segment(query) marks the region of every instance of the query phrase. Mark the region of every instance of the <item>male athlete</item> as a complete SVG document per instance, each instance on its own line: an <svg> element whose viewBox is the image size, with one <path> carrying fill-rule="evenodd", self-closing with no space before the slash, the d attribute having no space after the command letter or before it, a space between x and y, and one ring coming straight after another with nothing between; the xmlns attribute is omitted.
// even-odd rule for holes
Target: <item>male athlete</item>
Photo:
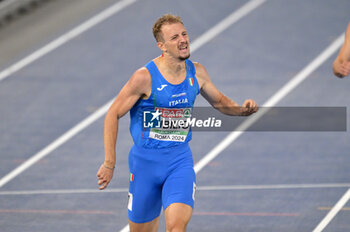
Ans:
<svg viewBox="0 0 350 232"><path fill-rule="evenodd" d="M129 111L131 119L130 130L134 143L129 154L129 166L130 174L128 211L130 232L152 232L157 231L162 206L165 212L166 230L170 232L184 232L192 214L192 209L194 204L195 178L192 155L188 143L192 138L191 129L184 127L175 127L170 129L163 125L159 128L149 127L144 126L145 115L151 115L150 122L155 119L170 120L174 119L179 120L187 117L193 106L196 97L199 93L215 108L227 115L250 115L258 110L257 104L252 100L246 100L241 107L235 102L220 92L211 81L207 72L201 64L192 62L188 59L190 56L189 37L180 17L168 14L163 16L156 21L153 27L153 33L162 54L134 73L119 93L106 115L104 129L105 153L105 160L97 173L100 189L106 188L112 178L115 165L115 149L118 127L118 120Z"/></svg>
<svg viewBox="0 0 350 232"><path fill-rule="evenodd" d="M350 24L349 22L346 32L345 37L345 41L338 55L333 64L333 71L336 76L342 78L349 75L350 73Z"/></svg>

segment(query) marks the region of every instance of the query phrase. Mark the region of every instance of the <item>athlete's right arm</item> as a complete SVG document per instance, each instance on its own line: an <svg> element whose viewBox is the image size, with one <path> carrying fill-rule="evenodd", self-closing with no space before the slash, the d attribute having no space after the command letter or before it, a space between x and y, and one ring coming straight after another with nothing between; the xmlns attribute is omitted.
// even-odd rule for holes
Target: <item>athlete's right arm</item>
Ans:
<svg viewBox="0 0 350 232"><path fill-rule="evenodd" d="M148 97L151 91L151 77L149 73L146 68L141 68L135 72L121 90L111 106L108 111L105 118L104 125L104 137L105 157L105 161L100 167L97 173L99 189L103 189L107 187L112 178L116 160L115 148L118 131L118 123L119 119L127 113L140 98Z"/></svg>
<svg viewBox="0 0 350 232"><path fill-rule="evenodd" d="M350 73L350 22L349 24L346 31L344 44L343 45L338 55L333 64L333 71L336 76L341 78L349 75Z"/></svg>

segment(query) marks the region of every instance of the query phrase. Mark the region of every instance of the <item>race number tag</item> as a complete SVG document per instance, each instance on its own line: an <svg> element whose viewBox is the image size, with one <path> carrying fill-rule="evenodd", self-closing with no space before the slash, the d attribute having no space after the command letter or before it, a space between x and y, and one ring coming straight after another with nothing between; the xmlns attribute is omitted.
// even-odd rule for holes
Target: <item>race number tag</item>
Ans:
<svg viewBox="0 0 350 232"><path fill-rule="evenodd" d="M132 211L133 198L133 194L129 193L128 194L128 210Z"/></svg>
<svg viewBox="0 0 350 232"><path fill-rule="evenodd" d="M189 121L191 117L191 113L192 109L190 108L156 108L155 110L160 113L160 122L158 127L151 128L150 132L149 137L154 139L164 141L185 142L187 136L189 132L190 126Z"/></svg>

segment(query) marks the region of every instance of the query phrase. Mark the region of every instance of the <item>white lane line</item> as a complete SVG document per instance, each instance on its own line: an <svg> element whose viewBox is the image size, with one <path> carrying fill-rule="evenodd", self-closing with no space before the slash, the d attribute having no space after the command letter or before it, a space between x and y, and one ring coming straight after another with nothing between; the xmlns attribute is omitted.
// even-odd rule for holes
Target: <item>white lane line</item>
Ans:
<svg viewBox="0 0 350 232"><path fill-rule="evenodd" d="M102 190L94 189L67 189L47 190L34 190L14 191L0 191L0 196L3 195L41 195L60 194L82 194L109 193L124 193L128 192L128 188L111 188L109 189Z"/></svg>
<svg viewBox="0 0 350 232"><path fill-rule="evenodd" d="M350 183L328 183L330 184L324 183L326 184L291 184L269 185L237 185L205 186L197 186L197 191L221 191L244 190L273 190L296 189L316 189L325 188L323 189L332 188L350 188ZM11 191L0 191L0 196L3 195L39 195L62 194L89 194L112 193L127 193L129 188L109 188L111 189L106 189L102 191L97 189L67 189L45 190L33 190Z"/></svg>
<svg viewBox="0 0 350 232"><path fill-rule="evenodd" d="M194 52L201 47L210 41L225 30L251 12L264 3L267 0L251 0L237 10L232 13L217 24L199 37L192 43L191 42L190 48L191 52ZM119 232L128 232L129 230L129 226L127 225Z"/></svg>
<svg viewBox="0 0 350 232"><path fill-rule="evenodd" d="M207 43L225 30L255 9L267 1L265 0L252 0L247 3L237 10L232 13L220 22L206 32L198 38L190 45L190 49L192 52L196 50Z"/></svg>
<svg viewBox="0 0 350 232"><path fill-rule="evenodd" d="M112 16L125 8L138 0L121 0L85 22L63 35L48 44L26 57L11 66L0 72L0 81L1 81L35 61L45 55L52 51L71 40L79 35L93 27Z"/></svg>
<svg viewBox="0 0 350 232"><path fill-rule="evenodd" d="M106 113L113 101L113 99L106 104L75 126L61 136L50 144L34 155L19 166L5 176L0 179L0 188L30 167L38 161L49 154L74 136L87 127L104 115Z"/></svg>
<svg viewBox="0 0 350 232"><path fill-rule="evenodd" d="M130 232L129 225L127 225L122 229L121 228L120 232Z"/></svg>
<svg viewBox="0 0 350 232"><path fill-rule="evenodd" d="M332 183L328 184L291 184L269 185L240 185L218 186L201 186L197 187L197 190L202 191L212 191L233 190L273 190L294 189L305 189L326 188L346 188L350 187L350 183Z"/></svg>
<svg viewBox="0 0 350 232"><path fill-rule="evenodd" d="M208 153L196 164L194 168L196 173L197 173L216 157L242 134L244 133L244 131L252 125L264 115L268 112L269 108L275 105L295 88L303 81L314 71L320 66L331 56L338 50L343 43L344 39L344 33L341 35L318 56L310 63L288 82L276 93L263 104L264 108L262 108L256 113L248 118L243 123L238 126L236 130L232 132Z"/></svg>
<svg viewBox="0 0 350 232"><path fill-rule="evenodd" d="M324 230L325 228L333 219L338 213L345 205L349 200L350 198L350 189L347 190L347 191L342 197L336 204L332 209L318 225L313 231L314 232L320 232Z"/></svg>
<svg viewBox="0 0 350 232"><path fill-rule="evenodd" d="M0 73L0 81L17 71L28 65L41 57L57 48L70 40L81 34L101 22L107 19L131 4L138 0L122 0L113 5L79 26L73 29L27 57L8 68ZM21 165L16 168L8 174L0 179L0 188L21 173L41 159L66 142L75 135L88 126L104 115L107 111L113 100L110 101L94 113L72 128L53 142L43 149L34 155Z"/></svg>

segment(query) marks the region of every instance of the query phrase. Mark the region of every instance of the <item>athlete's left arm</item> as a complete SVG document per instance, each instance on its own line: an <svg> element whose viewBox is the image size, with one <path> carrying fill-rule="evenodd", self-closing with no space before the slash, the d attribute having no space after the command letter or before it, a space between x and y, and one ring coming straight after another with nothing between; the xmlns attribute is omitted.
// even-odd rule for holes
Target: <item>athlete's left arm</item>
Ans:
<svg viewBox="0 0 350 232"><path fill-rule="evenodd" d="M216 88L216 87L212 82L209 75L204 66L198 63L194 63L196 70L196 76L199 84L201 95L216 109L225 114L230 115L235 115L246 116L254 113L258 111L258 106L255 101L251 99L245 100L241 106L233 100L226 96Z"/></svg>

